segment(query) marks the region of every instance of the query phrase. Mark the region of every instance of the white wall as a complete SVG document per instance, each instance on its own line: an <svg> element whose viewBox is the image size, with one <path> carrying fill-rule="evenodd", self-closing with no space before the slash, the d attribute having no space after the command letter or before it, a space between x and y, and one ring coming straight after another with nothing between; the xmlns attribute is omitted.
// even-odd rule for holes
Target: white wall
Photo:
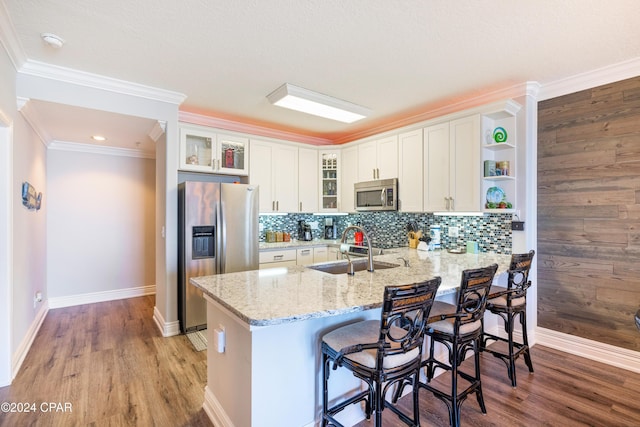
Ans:
<svg viewBox="0 0 640 427"><path fill-rule="evenodd" d="M10 163L9 170L3 168L0 183L4 189L0 194L3 199L0 203L2 230L10 229L9 233L2 233L3 249L0 249L0 255L3 259L0 275L0 366L0 385L5 385L11 381L23 359L47 308L41 303L34 307L33 298L35 291L46 289L46 202L39 211L29 210L22 206L21 187L23 181L28 181L39 191L46 193L46 180L45 147L17 110L16 95L16 68L4 49L0 49L0 109L3 119L3 146L0 150L4 161Z"/></svg>
<svg viewBox="0 0 640 427"><path fill-rule="evenodd" d="M149 159L50 149L47 156L48 183L47 202L47 254L48 270L47 274L48 296L51 299L143 287L147 286L155 288L155 161Z"/></svg>

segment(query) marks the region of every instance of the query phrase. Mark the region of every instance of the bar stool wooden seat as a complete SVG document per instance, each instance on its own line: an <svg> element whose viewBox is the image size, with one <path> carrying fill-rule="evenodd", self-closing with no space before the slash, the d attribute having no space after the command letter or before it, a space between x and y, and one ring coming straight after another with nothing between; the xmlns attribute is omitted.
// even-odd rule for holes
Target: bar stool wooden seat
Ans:
<svg viewBox="0 0 640 427"><path fill-rule="evenodd" d="M376 320L363 321L341 327L325 335L322 340L323 370L323 426L341 426L334 416L349 405L364 401L367 420L375 411L375 426L380 427L382 422L382 411L388 408L398 415L402 421L411 426L419 426L418 386L413 387L413 417L408 416L385 398L387 392L392 385L405 380L414 386L418 381L425 330L431 308L441 281L440 276L430 280L416 284L385 288L380 322ZM367 384L367 389L330 407L328 399L328 382L331 369L331 364L334 371L339 367L350 370L353 375Z"/></svg>
<svg viewBox="0 0 640 427"><path fill-rule="evenodd" d="M530 373L534 373L528 341L526 318L526 299L527 289L531 286L531 282L528 278L535 251L532 250L524 254L513 254L508 273L507 287L492 286L490 290L487 305L487 310L501 317L504 323L504 329L508 337L506 338L484 332L482 342L482 349L501 359L507 365L508 375L513 387L516 388L516 374L515 361L522 354ZM516 342L513 337L516 318L518 315L522 331L522 343ZM487 347L487 341L499 341L507 344L507 351Z"/></svg>
<svg viewBox="0 0 640 427"><path fill-rule="evenodd" d="M460 407L469 394L475 393L479 405L483 413L487 413L482 394L480 371L480 344L482 333L482 320L485 310L488 293L498 267L497 263L484 268L472 269L462 271L462 277L456 305L436 301L432 308L427 333L431 339L428 358L422 362L422 366L426 368L426 383L421 382L420 387L432 392L435 397L444 402L448 406L450 426L460 426ZM437 387L431 383L437 368L443 369L451 373L451 388L447 391ZM459 369L460 364L464 361L467 351L473 351L474 357L474 373L470 374ZM437 360L434 354L435 343L440 343L448 350L448 364ZM458 392L458 383L459 377L469 384L464 390Z"/></svg>

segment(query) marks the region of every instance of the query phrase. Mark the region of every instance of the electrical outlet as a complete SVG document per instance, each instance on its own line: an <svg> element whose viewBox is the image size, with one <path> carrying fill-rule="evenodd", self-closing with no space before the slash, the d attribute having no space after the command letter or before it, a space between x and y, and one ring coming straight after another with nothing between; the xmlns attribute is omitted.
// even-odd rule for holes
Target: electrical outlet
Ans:
<svg viewBox="0 0 640 427"><path fill-rule="evenodd" d="M42 302L42 294L39 290L38 292L36 292L34 296L34 300L33 304L35 309L38 303Z"/></svg>
<svg viewBox="0 0 640 427"><path fill-rule="evenodd" d="M511 226L512 224L512 230L517 231L524 231L524 221L512 221Z"/></svg>
<svg viewBox="0 0 640 427"><path fill-rule="evenodd" d="M450 237L457 238L458 236L458 232L459 230L457 226L449 226L448 229L448 236Z"/></svg>

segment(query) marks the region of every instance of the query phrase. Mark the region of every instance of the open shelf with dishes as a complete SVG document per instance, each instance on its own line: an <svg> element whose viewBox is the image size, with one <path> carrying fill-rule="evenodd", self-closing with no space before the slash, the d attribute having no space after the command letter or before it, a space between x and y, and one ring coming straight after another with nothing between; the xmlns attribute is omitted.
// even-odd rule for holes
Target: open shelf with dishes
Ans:
<svg viewBox="0 0 640 427"><path fill-rule="evenodd" d="M499 109L482 115L482 168L482 177L483 211L491 213L512 213L516 211L517 199L516 171L517 165L516 147L517 143L516 115L521 106L513 101L509 100L504 102Z"/></svg>

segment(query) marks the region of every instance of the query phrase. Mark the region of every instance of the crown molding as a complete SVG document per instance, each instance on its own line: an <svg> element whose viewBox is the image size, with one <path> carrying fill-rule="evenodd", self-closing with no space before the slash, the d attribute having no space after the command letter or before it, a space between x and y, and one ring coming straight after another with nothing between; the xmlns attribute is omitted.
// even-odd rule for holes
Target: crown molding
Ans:
<svg viewBox="0 0 640 427"><path fill-rule="evenodd" d="M534 82L525 82L464 99L460 101L446 104L420 113L364 130L360 132L353 133L341 138L334 139L333 144L343 144L354 141L417 124L438 118L442 118L446 116L451 116L462 111L466 111L485 106L488 104L506 99L529 95L537 92L535 89L538 83Z"/></svg>
<svg viewBox="0 0 640 427"><path fill-rule="evenodd" d="M54 150L95 154L137 158L150 159L155 159L155 153L151 152L147 152L142 150L111 147L65 141L53 140L48 146L49 149Z"/></svg>
<svg viewBox="0 0 640 427"><path fill-rule="evenodd" d="M180 93L152 87L117 79L86 72L39 62L40 61L27 60L17 72L21 74L60 81L112 92L133 96L179 105L186 99L186 95Z"/></svg>
<svg viewBox="0 0 640 427"><path fill-rule="evenodd" d="M161 136L166 132L166 128L167 122L165 121L157 121L154 126L151 130L148 135L153 141L157 142L160 137Z"/></svg>
<svg viewBox="0 0 640 427"><path fill-rule="evenodd" d="M329 139L303 135L292 132L278 130L253 124L242 123L220 118L182 111L178 112L178 121L237 132L278 139L283 139L288 141L304 143L314 145L332 145L333 141Z"/></svg>
<svg viewBox="0 0 640 427"><path fill-rule="evenodd" d="M24 50L19 40L12 22L9 17L9 13L3 0L0 0L0 42L4 47L16 71L20 69L27 60Z"/></svg>
<svg viewBox="0 0 640 427"><path fill-rule="evenodd" d="M640 74L640 57L614 64L554 81L543 84L540 92L539 101L545 100L573 93L603 85L639 76Z"/></svg>
<svg viewBox="0 0 640 427"><path fill-rule="evenodd" d="M21 97L17 97L17 108L24 118L34 131L44 146L48 147L52 140L50 135L40 121L38 113L34 108L29 98Z"/></svg>

